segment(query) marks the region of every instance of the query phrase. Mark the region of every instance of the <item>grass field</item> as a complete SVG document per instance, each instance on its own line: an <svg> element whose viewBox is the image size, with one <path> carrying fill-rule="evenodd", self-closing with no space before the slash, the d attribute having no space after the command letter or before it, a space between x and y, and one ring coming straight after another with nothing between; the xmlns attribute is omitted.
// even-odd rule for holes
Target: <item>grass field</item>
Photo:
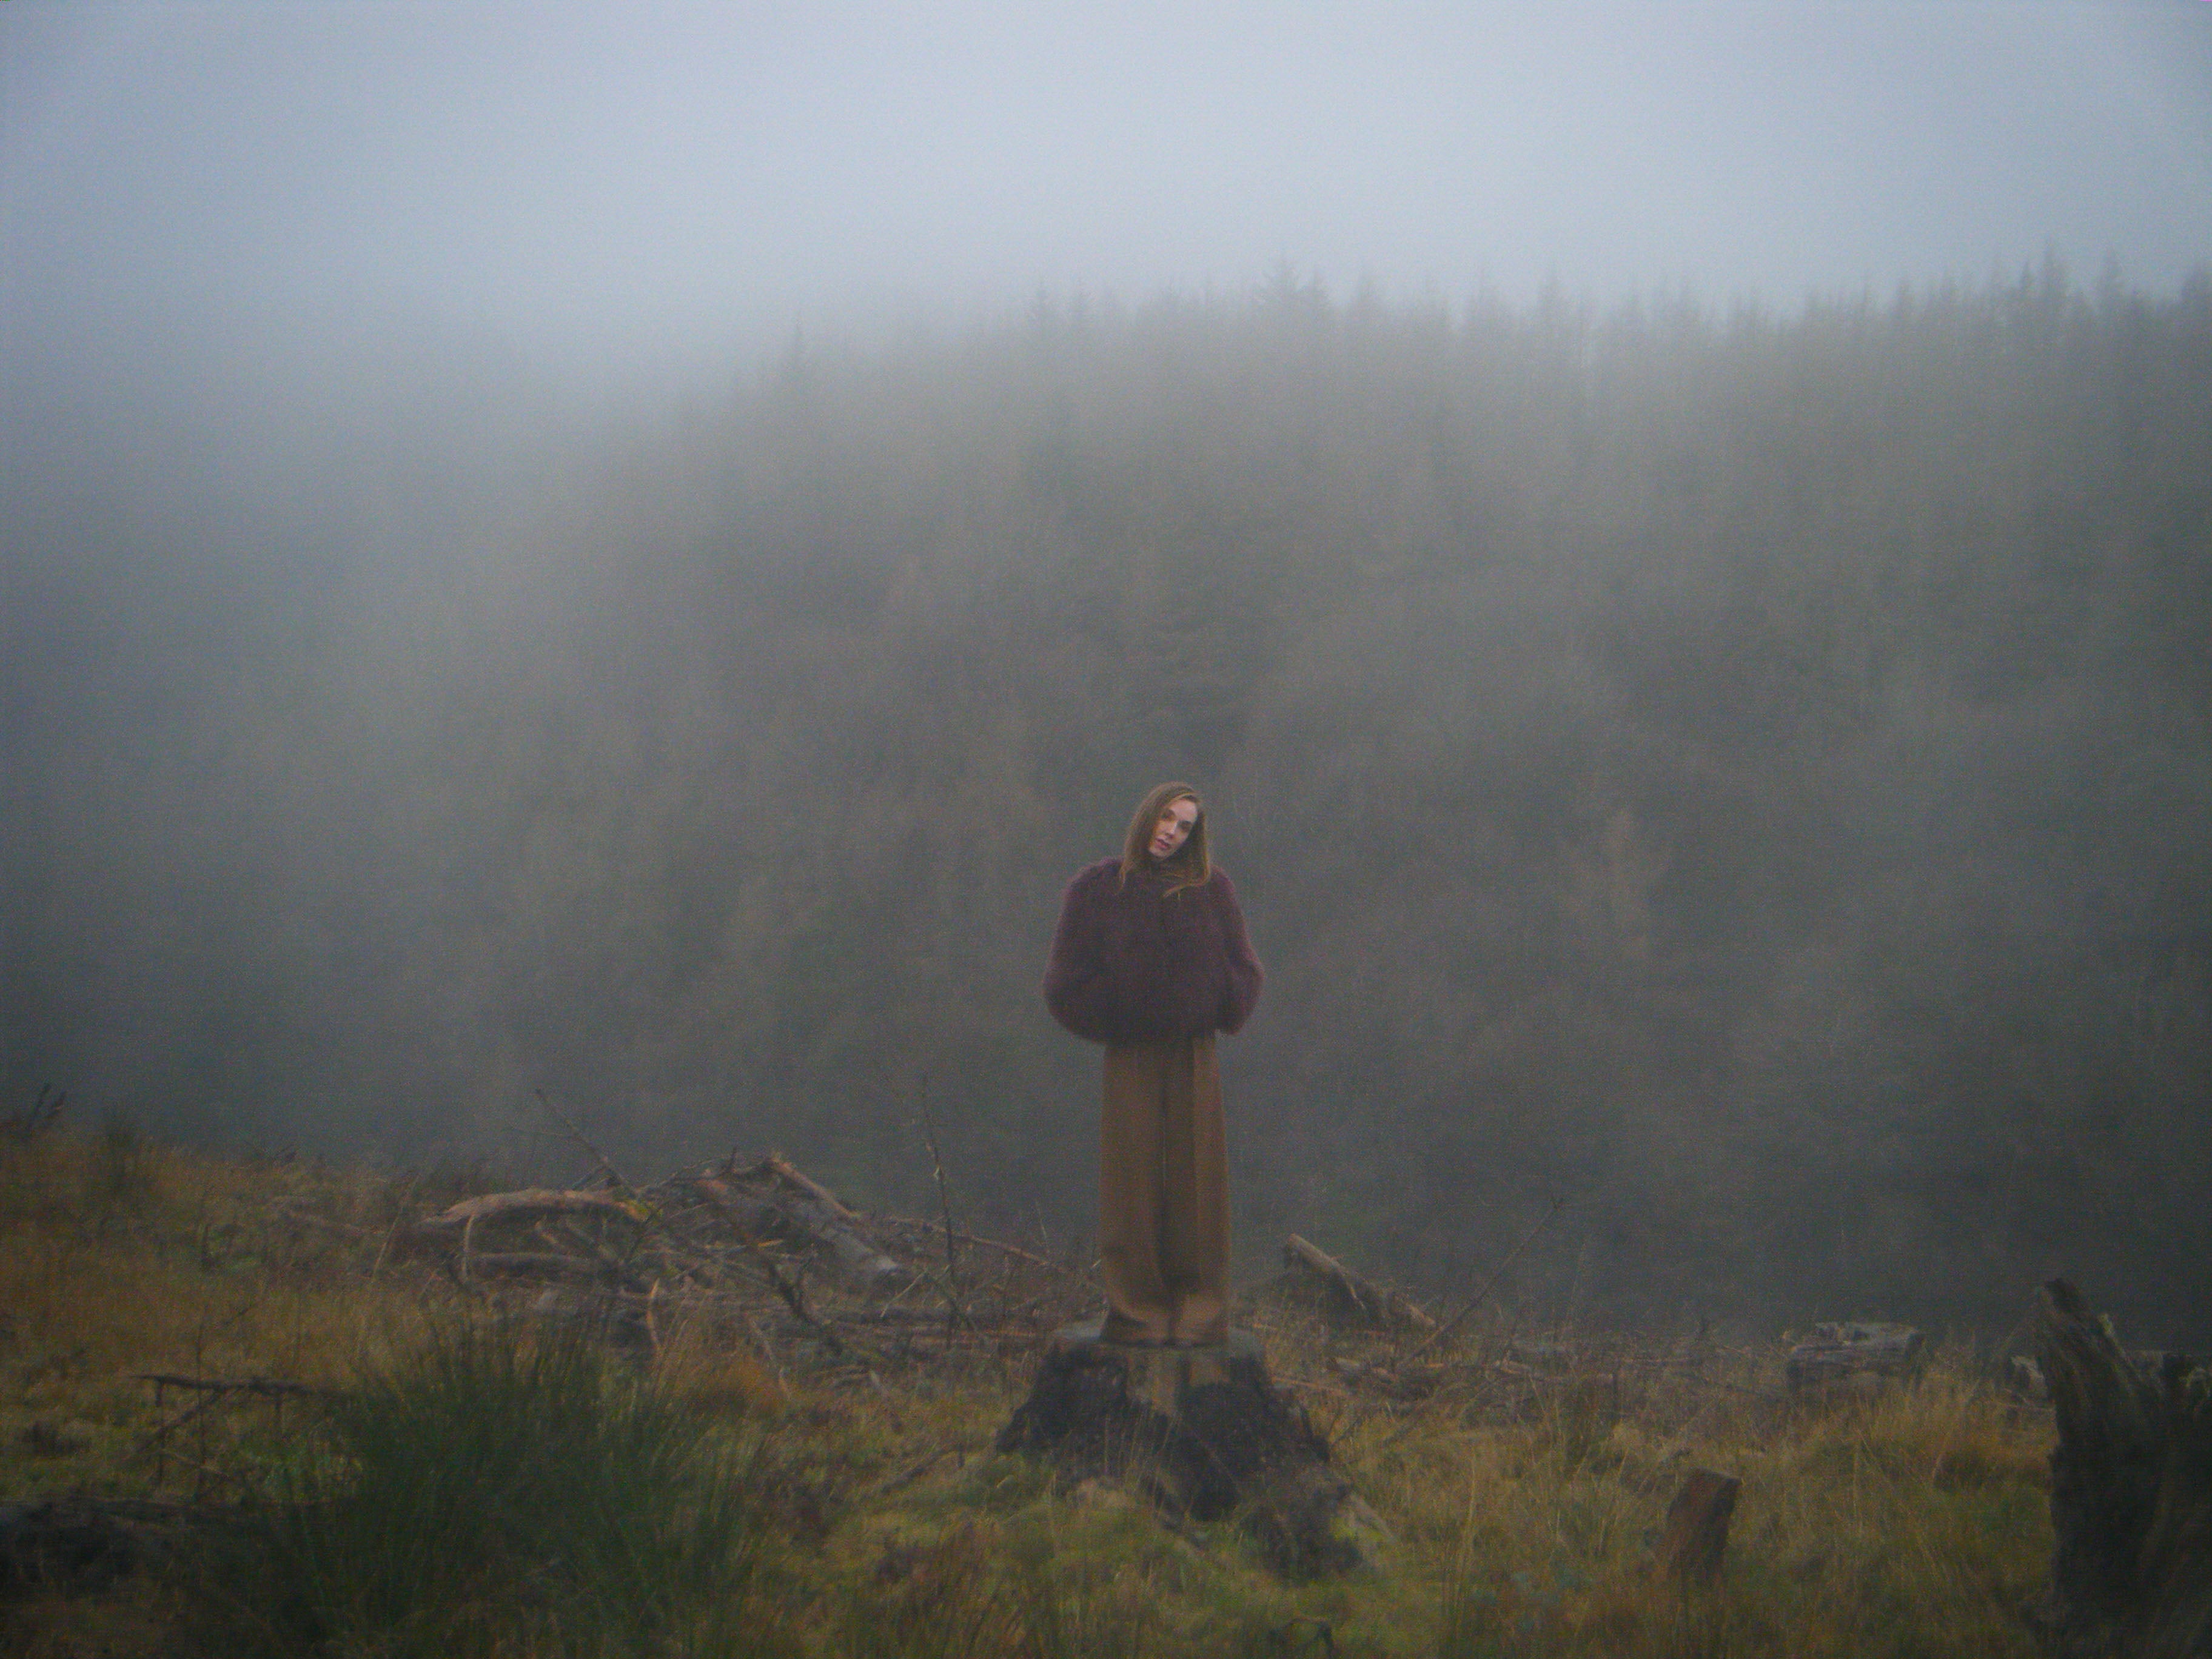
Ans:
<svg viewBox="0 0 2212 1659"><path fill-rule="evenodd" d="M530 1295L467 1287L408 1248L408 1220L471 1188L467 1174L392 1179L289 1163L219 1163L113 1130L0 1142L0 1503L70 1495L147 1500L191 1517L158 1560L92 1591L9 1584L0 1596L0 1651L23 1656L403 1655L1267 1656L2029 1656L2036 1648L2024 1613L2047 1576L2049 1416L1993 1387L1983 1354L1945 1347L1914 1382L1813 1407L1787 1399L1772 1352L1642 1346L1596 1333L1513 1334L1486 1326L1418 1358L1376 1337L1344 1338L1276 1297L1255 1293L1243 1316L1389 1531L1378 1571L1298 1585L1270 1576L1235 1525L1170 1525L1110 1485L1061 1489L1043 1468L992 1453L991 1440L1024 1392L1033 1333L902 1348L898 1366L815 1364L768 1326L667 1315L645 1340L605 1340L584 1321L524 1317ZM1703 1466L1742 1480L1724 1571L1711 1589L1683 1589L1655 1569L1652 1544L1686 1472ZM143 1380L149 1375L302 1383L315 1392L216 1393Z"/></svg>

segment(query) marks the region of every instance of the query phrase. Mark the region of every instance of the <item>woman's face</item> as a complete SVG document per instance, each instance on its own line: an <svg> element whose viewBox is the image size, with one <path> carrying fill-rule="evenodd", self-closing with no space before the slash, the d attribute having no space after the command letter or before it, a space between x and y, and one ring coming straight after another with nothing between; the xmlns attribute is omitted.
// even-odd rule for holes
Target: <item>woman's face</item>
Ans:
<svg viewBox="0 0 2212 1659"><path fill-rule="evenodd" d="M1163 811L1156 823L1148 850L1154 860L1164 860L1172 857L1185 844L1199 816L1199 803L1188 797L1182 797L1170 802Z"/></svg>

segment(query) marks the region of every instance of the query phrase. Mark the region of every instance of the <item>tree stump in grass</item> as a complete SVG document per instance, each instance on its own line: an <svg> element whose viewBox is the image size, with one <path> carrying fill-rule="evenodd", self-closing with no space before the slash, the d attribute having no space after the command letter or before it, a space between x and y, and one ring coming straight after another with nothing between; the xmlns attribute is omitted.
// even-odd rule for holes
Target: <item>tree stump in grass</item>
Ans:
<svg viewBox="0 0 2212 1659"><path fill-rule="evenodd" d="M1710 1587L1717 1578L1724 1559L1729 1527L1741 1489L1739 1479L1705 1468L1692 1469L1669 1506L1656 1554L1668 1578L1688 1584Z"/></svg>
<svg viewBox="0 0 2212 1659"><path fill-rule="evenodd" d="M1100 1477L1129 1485L1173 1521L1208 1522L1236 1516L1273 1568L1288 1578L1308 1579L1372 1566L1384 1531L1374 1513L1330 1463L1329 1448L1300 1407L1273 1387L1256 1339L1239 1332L1220 1345L1184 1347L1139 1346L1103 1341L1096 1325L1066 1328L1050 1340L1030 1395L996 1438L999 1451L1024 1453L1049 1463L1071 1484Z"/></svg>
<svg viewBox="0 0 2212 1659"><path fill-rule="evenodd" d="M2163 1355L2155 1369L2137 1363L2120 1348L2108 1321L2093 1313L2079 1291L2061 1279L2044 1285L2038 1297L2037 1347L2057 1416L2059 1444L2051 1455L2052 1583L2041 1621L2047 1648L2067 1659L2124 1655L2131 1659L2212 1659L2212 1370L2180 1355Z"/></svg>

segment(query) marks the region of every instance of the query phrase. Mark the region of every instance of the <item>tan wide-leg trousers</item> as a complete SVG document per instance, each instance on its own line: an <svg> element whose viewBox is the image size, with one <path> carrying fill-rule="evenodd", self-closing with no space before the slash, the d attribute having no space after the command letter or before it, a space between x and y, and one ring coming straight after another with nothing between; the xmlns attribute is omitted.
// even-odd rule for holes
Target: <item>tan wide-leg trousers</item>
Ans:
<svg viewBox="0 0 2212 1659"><path fill-rule="evenodd" d="M1164 1044L1108 1048L1105 1053L1100 1238L1103 1272L1109 1307L1103 1334L1108 1340L1187 1344L1217 1342L1225 1338L1228 1243L1225 1137L1215 1038L1211 1035Z"/></svg>

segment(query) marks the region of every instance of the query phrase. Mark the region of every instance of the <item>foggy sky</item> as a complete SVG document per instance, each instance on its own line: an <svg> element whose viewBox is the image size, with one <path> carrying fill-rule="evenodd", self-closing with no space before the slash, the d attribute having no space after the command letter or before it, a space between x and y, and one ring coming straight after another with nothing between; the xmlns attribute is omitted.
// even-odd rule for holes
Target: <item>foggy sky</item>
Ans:
<svg viewBox="0 0 2212 1659"><path fill-rule="evenodd" d="M481 334L546 365L700 361L808 328L890 326L1004 310L1035 294L1242 288L1284 264L1332 284L1459 298L1486 285L1519 301L1548 276L1601 303L1662 289L1790 307L1807 295L2013 271L2053 249L2089 274L2111 255L2130 283L2165 288L2212 253L2212 4L2185 0L2103 3L1797 3L1021 5L101 4L13 0L0 9L5 111L0 154L0 272L13 374L179 329L212 338L425 331Z"/></svg>

